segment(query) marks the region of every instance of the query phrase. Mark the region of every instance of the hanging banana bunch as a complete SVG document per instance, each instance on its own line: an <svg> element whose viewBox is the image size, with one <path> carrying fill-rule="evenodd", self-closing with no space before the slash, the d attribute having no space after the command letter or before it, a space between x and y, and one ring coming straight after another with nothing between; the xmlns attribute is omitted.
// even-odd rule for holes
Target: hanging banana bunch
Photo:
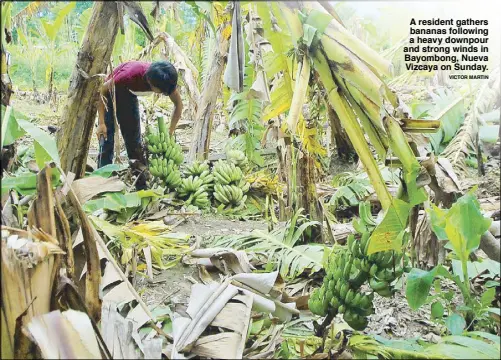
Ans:
<svg viewBox="0 0 501 360"><path fill-rule="evenodd" d="M313 292L308 303L310 310L317 315L324 316L329 313L333 315L341 312L345 321L355 330L364 330L368 323L367 317L374 312L373 304L374 292L384 297L391 297L396 291L393 286L394 281L401 277L404 272L410 271L409 260L408 256L403 253L397 254L393 251L385 251L367 255L370 235L377 226L370 212L370 205L361 202L359 211L361 220L354 222L355 229L362 235L358 241L353 234L348 237L347 248L337 252L332 252L329 259L322 287ZM372 293L365 293L360 291L361 286L368 280ZM402 239L404 247L409 237Z"/></svg>
<svg viewBox="0 0 501 360"><path fill-rule="evenodd" d="M161 116L157 118L158 126L158 131L151 126L148 129L146 136L147 146L150 153L149 166L150 173L169 189L174 190L181 184L181 173L178 166L184 161L184 156L180 145L176 143L174 137L169 134L166 128L164 118Z"/></svg>

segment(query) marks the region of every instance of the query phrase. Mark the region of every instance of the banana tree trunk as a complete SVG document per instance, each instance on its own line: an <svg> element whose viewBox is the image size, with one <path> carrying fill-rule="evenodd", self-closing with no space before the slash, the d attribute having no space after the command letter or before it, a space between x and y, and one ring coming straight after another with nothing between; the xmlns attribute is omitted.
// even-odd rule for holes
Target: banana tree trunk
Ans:
<svg viewBox="0 0 501 360"><path fill-rule="evenodd" d="M75 173L77 178L84 177L91 135L97 112L97 102L99 98L100 74L105 73L110 59L118 28L118 14L116 2L95 2L93 12L83 42L77 57L77 61L71 77L67 100L60 124L61 129L58 135L58 148L61 158L61 164L64 171Z"/></svg>
<svg viewBox="0 0 501 360"><path fill-rule="evenodd" d="M48 87L48 102L50 102L52 98L53 88L53 79L54 71L52 67L50 70L50 73Z"/></svg>
<svg viewBox="0 0 501 360"><path fill-rule="evenodd" d="M189 157L190 161L199 160L205 160L208 158L213 119L217 98L222 86L222 75L224 70L230 43L229 38L225 37L224 33L227 23L221 25L217 32L216 41L218 45L212 58L208 77L202 91L200 103L195 118L195 129L192 144L189 153Z"/></svg>
<svg viewBox="0 0 501 360"><path fill-rule="evenodd" d="M297 209L301 208L305 209L305 213L309 218L311 220L322 222L323 218L322 211L318 201L316 187L316 170L315 161L312 155L308 151L304 150L299 153L299 158L297 162L296 173L297 178L296 183L299 192L297 198Z"/></svg>
<svg viewBox="0 0 501 360"><path fill-rule="evenodd" d="M327 102L328 117L330 126L331 134L331 146L335 144L337 155L337 159L340 159L344 161L350 161L354 162L358 161L358 156L351 143L346 133L342 128L340 120L338 116L328 101ZM331 162L337 160L334 156L331 158Z"/></svg>
<svg viewBox="0 0 501 360"><path fill-rule="evenodd" d="M13 91L12 89L12 85L10 77L8 73L7 55L2 44L0 44L1 56L1 104L7 107L10 103L10 97Z"/></svg>

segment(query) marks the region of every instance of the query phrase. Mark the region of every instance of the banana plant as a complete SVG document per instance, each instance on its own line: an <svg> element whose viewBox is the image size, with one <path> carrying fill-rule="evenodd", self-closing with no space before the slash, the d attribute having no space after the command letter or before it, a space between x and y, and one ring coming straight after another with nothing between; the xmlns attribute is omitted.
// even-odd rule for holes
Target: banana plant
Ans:
<svg viewBox="0 0 501 360"><path fill-rule="evenodd" d="M37 93L36 74L36 67L39 60L41 56L41 49L34 44L34 40L31 36L27 35L21 27L17 27L16 29L19 41L24 48L20 49L21 54L25 54L28 60L29 64L32 81L33 91Z"/></svg>
<svg viewBox="0 0 501 360"><path fill-rule="evenodd" d="M46 80L48 83L48 94L50 99L53 90L54 70L54 65L56 57L62 54L68 48L61 47L57 42L57 37L67 15L75 8L76 4L75 2L71 2L61 8L60 8L55 19L51 22L43 19L40 20L42 26L40 28L40 34L47 47L47 51L45 53L45 57L47 62L46 75Z"/></svg>
<svg viewBox="0 0 501 360"><path fill-rule="evenodd" d="M421 168L409 144L398 120L385 110L385 103L391 104L394 109L399 108L399 100L386 84L384 78L390 76L391 63L385 59L349 32L316 2L304 3L304 7L298 8L291 4L279 3L280 13L274 15L283 18L291 34L298 63L295 87L288 116L287 127L294 132L300 119L299 111L305 100L304 96L308 83L311 68L318 73L319 78L328 95L328 100L339 118L363 164L385 212L385 219L374 232L369 247L369 253L393 249L400 251L397 240L407 226L410 209L426 199L427 195L423 188L419 188L416 180ZM390 194L369 147L365 134L375 147L380 158L384 159L389 149L399 158L402 163L405 188L400 199L394 199ZM384 228L391 224L391 232Z"/></svg>
<svg viewBox="0 0 501 360"><path fill-rule="evenodd" d="M34 140L34 152L36 162L39 168L43 168L46 161L53 161L59 166L60 160L55 140L52 137L30 121L25 115L15 110L10 106L5 107L3 104L1 108L2 127L0 148L13 144L21 137L28 135ZM35 192L36 188L36 174L24 173L14 177L3 177L1 190L2 196L13 188L22 194L27 195ZM53 174L55 183L60 178L56 170Z"/></svg>
<svg viewBox="0 0 501 360"><path fill-rule="evenodd" d="M14 27L19 27L20 24L28 19L51 5L49 1L31 1L22 9L18 13L12 17L12 23Z"/></svg>

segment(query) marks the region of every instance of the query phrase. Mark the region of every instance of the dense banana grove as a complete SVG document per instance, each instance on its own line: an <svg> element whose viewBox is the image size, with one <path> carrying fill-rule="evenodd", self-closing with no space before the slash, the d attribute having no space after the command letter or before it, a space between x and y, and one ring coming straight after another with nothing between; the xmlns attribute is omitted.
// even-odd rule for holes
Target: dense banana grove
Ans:
<svg viewBox="0 0 501 360"><path fill-rule="evenodd" d="M390 297L396 290L394 289L395 281L402 276L403 272L410 272L409 257L403 253L398 254L393 251L386 251L367 255L370 235L375 228L376 224L370 212L370 204L360 203L360 221L354 222L354 227L360 236L357 240L354 234L348 237L347 247L340 250L333 250L329 256L326 268L326 275L320 288L313 291L308 303L310 309L313 313L321 316L342 314L345 321L355 330L364 330L368 323L367 317L374 312L373 302L374 292L384 297ZM367 293L361 291L361 287L367 280L372 291ZM403 245L408 241L408 237L404 237Z"/></svg>
<svg viewBox="0 0 501 360"><path fill-rule="evenodd" d="M158 131L153 127L149 127L146 136L148 150L150 154L149 163L149 170L155 181L170 190L174 190L179 198L185 200L185 205L193 205L201 209L210 208L212 197L217 208L239 208L245 203L250 185L245 179L244 174L248 166L248 159L242 151L236 150L228 150L226 161L220 160L213 166L212 173L208 163L195 161L191 164L187 164L181 173L180 166L184 160L181 146L175 142L174 137L168 134L163 116L157 119L158 125Z"/></svg>

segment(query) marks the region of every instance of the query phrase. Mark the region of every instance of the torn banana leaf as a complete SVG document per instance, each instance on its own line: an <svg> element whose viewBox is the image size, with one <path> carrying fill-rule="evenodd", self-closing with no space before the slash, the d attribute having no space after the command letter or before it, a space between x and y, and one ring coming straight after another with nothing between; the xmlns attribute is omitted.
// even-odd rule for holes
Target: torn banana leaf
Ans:
<svg viewBox="0 0 501 360"><path fill-rule="evenodd" d="M117 226L93 216L90 217L96 227L111 239L118 241L124 252L134 246L139 250L141 250L146 247L150 247L151 251L151 255L156 267L166 269L175 266L181 259L182 256L191 250L187 242L190 237L190 234L176 233L172 233L170 227L164 225L163 221L157 221L141 223L133 223L122 226ZM166 256L170 260L165 260Z"/></svg>

